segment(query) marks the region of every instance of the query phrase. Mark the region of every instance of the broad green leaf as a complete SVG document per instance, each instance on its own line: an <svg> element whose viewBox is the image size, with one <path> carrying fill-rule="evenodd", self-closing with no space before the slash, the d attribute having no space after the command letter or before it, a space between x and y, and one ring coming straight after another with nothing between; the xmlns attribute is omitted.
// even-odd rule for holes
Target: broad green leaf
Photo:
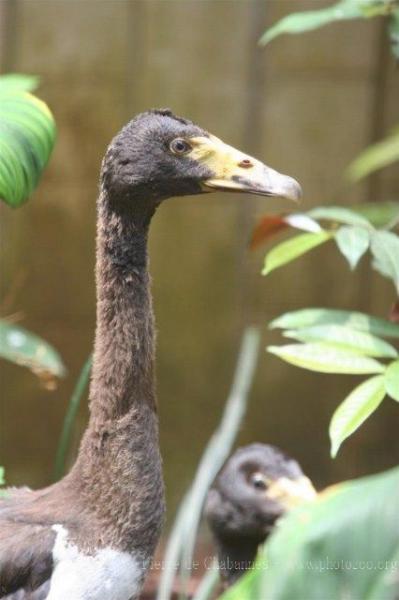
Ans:
<svg viewBox="0 0 399 600"><path fill-rule="evenodd" d="M273 26L266 31L260 40L260 45L265 45L278 36L282 34L294 34L314 30L336 21L359 18L363 16L360 6L361 2L354 0L342 0L336 4L322 9L290 14L279 21Z"/></svg>
<svg viewBox="0 0 399 600"><path fill-rule="evenodd" d="M356 211L345 207L337 206L320 206L308 211L307 214L314 219L319 220L328 220L349 225L356 225L370 228L370 222Z"/></svg>
<svg viewBox="0 0 399 600"><path fill-rule="evenodd" d="M384 231L375 231L371 238L371 251L374 258L373 266L379 272L393 281L399 296L399 237L392 232Z"/></svg>
<svg viewBox="0 0 399 600"><path fill-rule="evenodd" d="M350 327L341 325L316 325L316 326L291 331L285 331L283 336L288 337L304 342L319 342L368 356L388 358L394 358L398 356L398 352L394 347L383 340L367 332L358 331Z"/></svg>
<svg viewBox="0 0 399 600"><path fill-rule="evenodd" d="M352 207L353 210L364 217L376 228L391 228L399 222L399 202L371 202L357 205Z"/></svg>
<svg viewBox="0 0 399 600"><path fill-rule="evenodd" d="M307 233L296 236L277 245L266 255L262 274L266 275L275 269L284 265L290 262L321 244L329 240L333 236L328 232L322 231L318 233Z"/></svg>
<svg viewBox="0 0 399 600"><path fill-rule="evenodd" d="M383 140L366 148L349 166L347 172L348 178L353 181L357 181L367 176L373 172L389 165L390 164L399 160L399 128L396 128L391 134Z"/></svg>
<svg viewBox="0 0 399 600"><path fill-rule="evenodd" d="M27 92L10 91L8 92L0 92L0 198L12 206L19 206L26 200L36 187L52 151L55 139L56 131L54 120L46 104Z"/></svg>
<svg viewBox="0 0 399 600"><path fill-rule="evenodd" d="M347 260L352 270L355 269L360 259L368 249L370 241L369 231L363 227L355 226L341 226L335 234L335 240L339 249Z"/></svg>
<svg viewBox="0 0 399 600"><path fill-rule="evenodd" d="M386 393L394 399L399 401L399 361L397 360L390 364L387 368L385 372L385 383Z"/></svg>
<svg viewBox="0 0 399 600"><path fill-rule="evenodd" d="M266 349L289 363L299 367L318 372L329 373L356 374L381 373L386 367L374 359L354 353L350 351L337 348L321 343L316 343L299 344L295 344L280 346L270 346Z"/></svg>
<svg viewBox="0 0 399 600"><path fill-rule="evenodd" d="M5 472L4 467L1 467L0 465L0 486L5 485Z"/></svg>
<svg viewBox="0 0 399 600"><path fill-rule="evenodd" d="M274 320L269 325L270 328L295 329L310 327L317 325L345 325L359 331L365 331L378 336L399 338L399 325L384 319L371 316L367 314L359 312L321 308L309 308L286 313Z"/></svg>
<svg viewBox="0 0 399 600"><path fill-rule="evenodd" d="M24 92L32 92L38 87L39 83L39 78L36 76L22 74L12 73L10 74L0 75L0 95L5 92L15 91Z"/></svg>
<svg viewBox="0 0 399 600"><path fill-rule="evenodd" d="M339 406L334 413L330 423L329 432L331 443L331 456L335 457L343 441L359 428L362 423L376 410L384 398L386 393L385 386L385 379L384 375L378 375L365 381L355 388Z"/></svg>
<svg viewBox="0 0 399 600"><path fill-rule="evenodd" d="M397 600L399 548L397 499L399 495L399 467L380 474L336 485L321 493L314 503L306 504L291 512L281 521L260 552L256 567L241 579L238 583L223 594L219 600Z"/></svg>
<svg viewBox="0 0 399 600"><path fill-rule="evenodd" d="M66 372L65 367L59 354L46 342L37 336L28 331L25 328L0 320L0 357L22 366L26 366L47 383L51 386L52 378L64 376Z"/></svg>

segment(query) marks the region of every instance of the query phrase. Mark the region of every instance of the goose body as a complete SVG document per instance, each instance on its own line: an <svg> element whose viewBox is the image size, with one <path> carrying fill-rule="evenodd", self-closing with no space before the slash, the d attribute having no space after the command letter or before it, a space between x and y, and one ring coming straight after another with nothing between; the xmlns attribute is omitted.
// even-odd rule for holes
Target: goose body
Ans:
<svg viewBox="0 0 399 600"><path fill-rule="evenodd" d="M159 109L140 114L126 125L110 144L102 163L97 213L96 285L97 293L97 317L92 374L89 397L90 420L82 439L77 459L69 474L56 484L41 490L9 489L0 501L0 598L11 600L131 600L137 598L161 531L164 511L164 492L158 438L158 420L154 381L155 336L147 252L148 231L152 216L160 203L169 197L205 193L217 189L297 198L301 190L295 180L279 174L256 160L228 146L188 120L175 116L168 110Z"/></svg>

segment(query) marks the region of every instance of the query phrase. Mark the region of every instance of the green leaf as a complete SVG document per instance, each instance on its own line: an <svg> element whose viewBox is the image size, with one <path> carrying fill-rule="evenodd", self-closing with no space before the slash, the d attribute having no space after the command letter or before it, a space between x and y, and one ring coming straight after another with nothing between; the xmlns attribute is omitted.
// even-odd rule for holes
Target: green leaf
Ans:
<svg viewBox="0 0 399 600"><path fill-rule="evenodd" d="M54 480L57 481L64 475L67 454L71 443L72 434L74 426L83 394L89 382L92 364L92 356L90 355L83 365L68 405L64 418L61 434L59 438L55 461L54 474Z"/></svg>
<svg viewBox="0 0 399 600"><path fill-rule="evenodd" d="M269 325L270 328L297 329L319 325L345 325L359 331L365 331L378 336L399 338L399 325L391 322L385 319L375 317L360 312L320 308L309 308L286 313L274 320Z"/></svg>
<svg viewBox="0 0 399 600"><path fill-rule="evenodd" d="M398 294L399 296L399 237L392 232L384 231L375 231L371 238L371 249L374 259L373 265L376 270L393 281Z"/></svg>
<svg viewBox="0 0 399 600"><path fill-rule="evenodd" d="M357 600L397 600L399 551L398 518L396 500L399 495L399 467L390 471L337 485L321 493L315 502L306 504L291 512L281 521L261 551L256 567L225 593L219 600L331 600L336 599ZM235 593L239 586L241 594Z"/></svg>
<svg viewBox="0 0 399 600"><path fill-rule="evenodd" d="M359 0L343 0L331 6L317 10L295 13L289 15L280 20L273 26L267 30L261 38L259 44L265 45L278 36L282 34L295 34L317 29L333 22L338 21L359 18L363 16L360 6Z"/></svg>
<svg viewBox="0 0 399 600"><path fill-rule="evenodd" d="M341 226L335 234L335 238L338 248L347 260L352 270L355 269L360 259L368 249L370 241L370 235L367 229L357 226Z"/></svg>
<svg viewBox="0 0 399 600"><path fill-rule="evenodd" d="M395 400L399 401L399 361L395 361L388 366L385 372L385 383L386 393Z"/></svg>
<svg viewBox="0 0 399 600"><path fill-rule="evenodd" d="M396 128L391 134L382 141L372 145L365 149L349 166L347 170L347 177L352 181L357 181L367 176L375 171L387 166L399 160L399 128Z"/></svg>
<svg viewBox="0 0 399 600"><path fill-rule="evenodd" d="M385 379L384 375L378 375L367 380L356 387L338 407L334 413L330 423L329 432L331 443L331 457L335 457L343 441L359 428L362 423L376 410L384 398L386 393L385 386Z"/></svg>
<svg viewBox="0 0 399 600"><path fill-rule="evenodd" d="M0 357L19 365L26 366L46 382L51 385L51 378L56 377L63 377L67 372L60 356L56 350L46 342L37 336L28 331L25 328L0 320Z"/></svg>
<svg viewBox="0 0 399 600"><path fill-rule="evenodd" d="M302 342L321 342L328 345L349 350L350 351L369 356L388 358L394 358L398 356L398 352L394 347L383 340L366 332L358 331L350 327L339 325L317 325L312 327L296 330L284 332L284 336L296 339Z"/></svg>
<svg viewBox="0 0 399 600"><path fill-rule="evenodd" d="M331 239L332 235L328 232L323 231L318 233L311 233L301 234L283 242L274 247L266 256L262 274L266 275L275 269L284 265L290 262L321 244Z"/></svg>
<svg viewBox="0 0 399 600"><path fill-rule="evenodd" d="M4 467L0 466L0 486L6 485L5 484L5 472Z"/></svg>
<svg viewBox="0 0 399 600"><path fill-rule="evenodd" d="M371 358L354 353L350 351L328 346L322 343L310 343L306 344L295 344L280 346L269 346L267 350L293 365L313 371L327 373L357 374L380 373L384 371L385 367L377 361Z"/></svg>
<svg viewBox="0 0 399 600"><path fill-rule="evenodd" d="M0 93L0 198L10 205L15 207L21 205L29 196L38 184L42 172L47 163L53 148L56 132L54 120L46 104L27 92L9 91Z"/></svg>
<svg viewBox="0 0 399 600"><path fill-rule="evenodd" d="M391 228L399 222L399 202L371 202L357 205L352 207L353 210L364 217L376 228Z"/></svg>
<svg viewBox="0 0 399 600"><path fill-rule="evenodd" d="M395 0L343 0L331 6L317 10L293 13L283 18L265 32L258 43L264 46L276 37L282 34L295 34L304 32L314 30L337 21L365 18L388 15L394 12Z"/></svg>
<svg viewBox="0 0 399 600"><path fill-rule="evenodd" d="M351 209L339 206L319 206L307 212L307 215L317 220L329 220L335 222L351 225L356 225L370 228L370 224L368 220L357 212L355 209Z"/></svg>
<svg viewBox="0 0 399 600"><path fill-rule="evenodd" d="M0 75L0 94L7 92L13 91L26 92L31 92L35 90L38 86L40 81L38 77L30 75L11 73L13 74Z"/></svg>

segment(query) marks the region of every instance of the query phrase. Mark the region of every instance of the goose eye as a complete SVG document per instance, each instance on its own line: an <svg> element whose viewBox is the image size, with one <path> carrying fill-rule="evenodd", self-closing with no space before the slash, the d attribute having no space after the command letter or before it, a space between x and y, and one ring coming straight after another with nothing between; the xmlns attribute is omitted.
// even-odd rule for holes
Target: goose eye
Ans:
<svg viewBox="0 0 399 600"><path fill-rule="evenodd" d="M250 481L253 487L259 490L266 490L267 488L267 483L264 476L261 473L257 472L258 473L253 473L250 478Z"/></svg>
<svg viewBox="0 0 399 600"><path fill-rule="evenodd" d="M183 139L179 138L173 140L170 144L170 149L174 154L178 155L182 155L188 153L192 148L190 144L188 142Z"/></svg>

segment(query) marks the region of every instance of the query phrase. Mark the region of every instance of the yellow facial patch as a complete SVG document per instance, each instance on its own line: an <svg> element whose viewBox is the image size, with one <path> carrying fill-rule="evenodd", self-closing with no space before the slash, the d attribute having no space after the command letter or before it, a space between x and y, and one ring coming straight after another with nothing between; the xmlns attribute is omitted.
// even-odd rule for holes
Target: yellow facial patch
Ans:
<svg viewBox="0 0 399 600"><path fill-rule="evenodd" d="M214 174L212 178L205 182L206 187L220 187L238 190L242 191L243 187L241 183L232 178L237 178L249 176L249 171L256 169L257 164L263 167L262 163L227 144L215 136L210 135L209 137L199 137L189 139L193 149L190 153L190 157L207 166Z"/></svg>
<svg viewBox="0 0 399 600"><path fill-rule="evenodd" d="M278 196L297 201L301 195L301 189L298 183L292 178L281 174L254 158L243 153L214 136L210 135L209 137L202 136L190 138L188 141L193 148L187 155L192 159L208 167L213 174L210 178L202 182L204 190L208 191L212 189L229 190L269 196Z"/></svg>
<svg viewBox="0 0 399 600"><path fill-rule="evenodd" d="M287 509L291 509L302 503L311 501L316 498L317 494L311 482L307 477L303 476L298 479L294 480L284 477L278 479L271 483L267 491L267 496L283 505Z"/></svg>

